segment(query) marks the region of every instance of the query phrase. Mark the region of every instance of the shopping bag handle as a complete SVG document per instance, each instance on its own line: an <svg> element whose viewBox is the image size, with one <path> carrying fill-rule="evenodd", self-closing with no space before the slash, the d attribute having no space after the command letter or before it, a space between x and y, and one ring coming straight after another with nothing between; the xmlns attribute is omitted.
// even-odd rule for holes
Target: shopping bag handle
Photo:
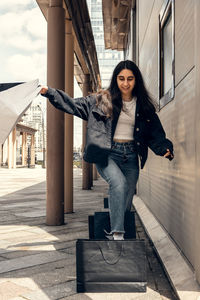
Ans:
<svg viewBox="0 0 200 300"><path fill-rule="evenodd" d="M97 244L98 246L103 258L106 263L110 265L114 265L117 264L121 256L123 249L123 243L119 243L121 244L120 251L119 255L114 262L111 262L106 259L103 253L103 251L98 243Z"/></svg>

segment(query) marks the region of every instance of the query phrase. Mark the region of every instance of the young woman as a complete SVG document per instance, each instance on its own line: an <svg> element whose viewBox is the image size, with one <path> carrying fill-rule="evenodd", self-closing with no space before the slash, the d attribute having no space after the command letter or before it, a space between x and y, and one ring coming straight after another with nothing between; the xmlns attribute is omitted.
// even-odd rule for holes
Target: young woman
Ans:
<svg viewBox="0 0 200 300"><path fill-rule="evenodd" d="M132 199L134 195L139 174L139 159L141 168L143 168L146 161L149 147L155 154L163 156L170 160L173 159L173 145L166 137L165 133L156 112L153 102L148 93L145 87L141 73L139 69L134 62L127 60L119 63L114 70L109 88L101 91L94 95L73 99L60 90L53 89L49 87L42 87L40 92L43 96L47 97L54 106L59 109L88 121L86 143L83 157L85 161L96 164L97 169L99 173L109 184L109 200L111 231L109 234L116 240L123 239L124 231L124 215L126 211L131 209Z"/></svg>

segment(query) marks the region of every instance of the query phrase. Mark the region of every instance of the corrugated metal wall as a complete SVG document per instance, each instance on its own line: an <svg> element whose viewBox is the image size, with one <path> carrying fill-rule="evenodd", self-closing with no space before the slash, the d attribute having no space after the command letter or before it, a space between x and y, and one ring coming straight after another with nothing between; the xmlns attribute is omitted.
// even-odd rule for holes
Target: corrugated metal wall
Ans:
<svg viewBox="0 0 200 300"><path fill-rule="evenodd" d="M175 0L175 98L163 108L159 111L159 116L164 127L168 137L173 141L175 152L175 159L171 162L161 157L157 156L150 151L148 161L145 167L141 172L138 187L138 194L169 233L180 248L197 273L197 277L200 282L200 244L199 240L200 210L200 127L200 87L200 61L199 57L200 53L199 38L197 39L200 22L200 14L198 10L200 6L199 0ZM159 14L163 5L167 1L161 0L138 0L136 6L136 12L138 20L138 33L137 46L139 50L138 59L138 64L144 77L146 85L148 89L155 99L158 99L158 46Z"/></svg>
<svg viewBox="0 0 200 300"><path fill-rule="evenodd" d="M200 0L196 0L194 9L195 11L195 61L194 59L195 65L195 95L196 103L195 105L196 109L196 113L195 117L198 121L196 125L196 145L195 143L196 149L196 162L195 160L196 166L195 165L196 171L196 177L195 175L196 181L195 206L196 214L195 218L196 224L194 230L194 238L195 240L193 250L194 248L195 254L195 271L197 275L198 280L200 283L200 254L199 256L200 250L200 195L200 121L199 123L200 117L200 36L199 32L200 24Z"/></svg>

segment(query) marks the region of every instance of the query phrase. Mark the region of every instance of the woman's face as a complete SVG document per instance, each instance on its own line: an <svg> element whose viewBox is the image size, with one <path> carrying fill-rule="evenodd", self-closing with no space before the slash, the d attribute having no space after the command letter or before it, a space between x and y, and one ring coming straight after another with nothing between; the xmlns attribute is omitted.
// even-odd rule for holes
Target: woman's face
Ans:
<svg viewBox="0 0 200 300"><path fill-rule="evenodd" d="M132 91L135 85L135 77L132 71L128 69L124 69L118 74L117 79L117 83L118 87L121 92L122 96L122 98L126 100L130 100L132 97Z"/></svg>

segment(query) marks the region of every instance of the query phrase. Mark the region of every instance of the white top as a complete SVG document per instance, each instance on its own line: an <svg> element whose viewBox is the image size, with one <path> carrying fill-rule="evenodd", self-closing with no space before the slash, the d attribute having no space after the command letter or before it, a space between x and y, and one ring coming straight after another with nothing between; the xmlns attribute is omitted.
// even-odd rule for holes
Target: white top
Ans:
<svg viewBox="0 0 200 300"><path fill-rule="evenodd" d="M136 100L137 100L135 96L131 101L122 101L123 103L123 109L125 110L121 110L117 124L114 136L114 139L127 140L133 140L133 134L135 123L135 118Z"/></svg>

